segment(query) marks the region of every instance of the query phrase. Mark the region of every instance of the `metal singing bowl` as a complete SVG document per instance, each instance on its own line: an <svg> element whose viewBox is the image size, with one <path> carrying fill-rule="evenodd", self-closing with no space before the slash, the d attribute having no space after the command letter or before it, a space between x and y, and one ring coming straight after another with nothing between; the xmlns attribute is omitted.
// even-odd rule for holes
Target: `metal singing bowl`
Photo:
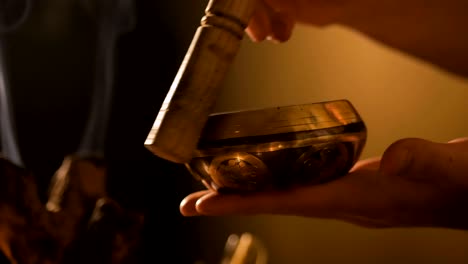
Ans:
<svg viewBox="0 0 468 264"><path fill-rule="evenodd" d="M348 172L358 159L366 142L367 134L365 124L351 103L347 99L315 103L235 112L219 113L210 115L199 142L194 157L186 166L194 177L203 182L206 186L219 192L238 192L259 191L269 189L280 189L299 184L317 184L332 180L344 175Z"/></svg>

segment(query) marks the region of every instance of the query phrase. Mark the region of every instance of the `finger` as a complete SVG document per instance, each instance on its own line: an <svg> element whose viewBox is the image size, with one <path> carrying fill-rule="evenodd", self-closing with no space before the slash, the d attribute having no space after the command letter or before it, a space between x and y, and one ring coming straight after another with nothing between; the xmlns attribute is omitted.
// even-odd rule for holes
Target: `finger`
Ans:
<svg viewBox="0 0 468 264"><path fill-rule="evenodd" d="M211 192L212 191L207 190L203 190L203 191L196 192L189 195L182 200L180 204L179 209L182 215L185 216L195 216L199 215L199 214L196 209L196 203L198 199L203 196Z"/></svg>
<svg viewBox="0 0 468 264"><path fill-rule="evenodd" d="M456 143L437 143L413 138L400 140L392 144L385 152L382 158L380 170L382 177L398 188L388 188L393 190L394 200L399 200L399 207L407 213L400 213L400 218L405 220L401 222L441 226L464 226L468 218L465 212L459 210L460 204L464 204L468 198L466 192L468 185L466 174L468 170L468 141L460 141ZM399 187L394 184L399 182ZM400 181L395 176L400 177ZM407 208L412 208L409 212Z"/></svg>
<svg viewBox="0 0 468 264"><path fill-rule="evenodd" d="M290 39L295 23L295 16L294 9L295 1L271 0L262 1L269 16L271 24L271 32L267 38L275 42L284 42Z"/></svg>
<svg viewBox="0 0 468 264"><path fill-rule="evenodd" d="M426 140L410 138L400 140L392 144L384 153L381 163L381 170L384 175L391 176L404 176L416 180L420 180L428 183L432 180L435 185L438 182L447 184L455 178L462 177L464 173L468 170L468 145L465 140L454 141L449 144L431 142Z"/></svg>
<svg viewBox="0 0 468 264"><path fill-rule="evenodd" d="M271 23L270 10L260 0L246 29L247 36L248 35L252 41L256 42L260 42L266 39L266 37L272 32Z"/></svg>
<svg viewBox="0 0 468 264"><path fill-rule="evenodd" d="M369 228L385 228L395 226L395 225L382 220L365 217L357 215L341 214L337 214L333 216L330 214L328 218L333 218L359 226ZM210 215L204 210L204 206L210 206L206 204L208 200L213 200L208 202L214 202L213 198L214 199L219 199L220 195L214 192L208 192L205 194L203 194L195 200L198 201L198 210L191 215L197 215L201 214ZM222 200L218 202L225 204L225 206L229 206L229 202L228 202ZM248 211L243 210L243 214L248 214ZM229 212L219 212L219 214L226 214ZM256 213L254 210L252 213Z"/></svg>
<svg viewBox="0 0 468 264"><path fill-rule="evenodd" d="M379 194L378 189L374 185L375 171L364 170L356 172L334 181L324 184L292 188L285 191L274 191L245 194L219 194L214 192L199 198L196 204L196 211L203 215L223 215L240 214L244 215L259 214L275 214L305 216L327 218L332 218L344 213L349 214L354 214L357 209L362 210L370 206L376 208L377 199Z"/></svg>
<svg viewBox="0 0 468 264"><path fill-rule="evenodd" d="M270 39L275 42L284 42L290 39L294 26L295 22L293 18L293 17L286 13L282 12L277 12L271 15L271 33L269 36Z"/></svg>
<svg viewBox="0 0 468 264"><path fill-rule="evenodd" d="M225 195L217 193L211 193L202 197L196 202L196 211L203 215L223 215L236 214L247 215L251 214L274 213L276 212L278 207L274 208L273 205L281 200L281 197L273 195L270 193L248 194L231 194Z"/></svg>

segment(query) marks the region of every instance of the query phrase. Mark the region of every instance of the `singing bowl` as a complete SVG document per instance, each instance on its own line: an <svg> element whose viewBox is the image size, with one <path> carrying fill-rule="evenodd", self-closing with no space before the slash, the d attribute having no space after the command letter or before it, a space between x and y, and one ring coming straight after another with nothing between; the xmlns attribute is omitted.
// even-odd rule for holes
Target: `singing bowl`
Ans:
<svg viewBox="0 0 468 264"><path fill-rule="evenodd" d="M210 115L201 136L193 159L185 164L191 174L197 179L203 182L207 187L219 192L245 192L260 191L270 189L282 189L299 184L318 184L330 181L346 174L359 158L366 142L367 134L365 123L348 99L307 104L231 112L217 113Z"/></svg>

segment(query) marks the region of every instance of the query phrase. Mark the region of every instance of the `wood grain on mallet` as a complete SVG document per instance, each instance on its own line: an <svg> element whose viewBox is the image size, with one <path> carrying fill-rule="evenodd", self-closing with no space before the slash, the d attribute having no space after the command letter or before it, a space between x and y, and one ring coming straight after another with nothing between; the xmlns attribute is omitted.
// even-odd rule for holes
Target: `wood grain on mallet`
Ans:
<svg viewBox="0 0 468 264"><path fill-rule="evenodd" d="M238 51L244 34L244 30L253 12L256 2L252 0L211 0L206 9L206 15L202 18L201 25L197 30L190 46L157 116L153 126L145 142L145 146L156 155L167 160L178 163L186 163L191 159L208 116L212 111L219 93L221 85Z"/></svg>

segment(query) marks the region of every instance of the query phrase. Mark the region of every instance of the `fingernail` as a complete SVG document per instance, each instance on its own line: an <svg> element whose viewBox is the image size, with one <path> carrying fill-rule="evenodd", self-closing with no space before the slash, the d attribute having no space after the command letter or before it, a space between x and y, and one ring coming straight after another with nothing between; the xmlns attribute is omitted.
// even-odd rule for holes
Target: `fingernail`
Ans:
<svg viewBox="0 0 468 264"><path fill-rule="evenodd" d="M257 34L248 34L249 38L252 42L257 43L264 41L267 37L268 36Z"/></svg>
<svg viewBox="0 0 468 264"><path fill-rule="evenodd" d="M196 209L196 201L194 201L185 199L183 199L179 206L179 210L182 215L186 217L198 216L200 215Z"/></svg>
<svg viewBox="0 0 468 264"><path fill-rule="evenodd" d="M274 18L272 21L272 36L275 41L275 43L280 43L284 42L289 38L290 26L281 13L278 13Z"/></svg>
<svg viewBox="0 0 468 264"><path fill-rule="evenodd" d="M278 40L271 36L268 36L266 39L266 40L275 44L278 44L282 42Z"/></svg>

